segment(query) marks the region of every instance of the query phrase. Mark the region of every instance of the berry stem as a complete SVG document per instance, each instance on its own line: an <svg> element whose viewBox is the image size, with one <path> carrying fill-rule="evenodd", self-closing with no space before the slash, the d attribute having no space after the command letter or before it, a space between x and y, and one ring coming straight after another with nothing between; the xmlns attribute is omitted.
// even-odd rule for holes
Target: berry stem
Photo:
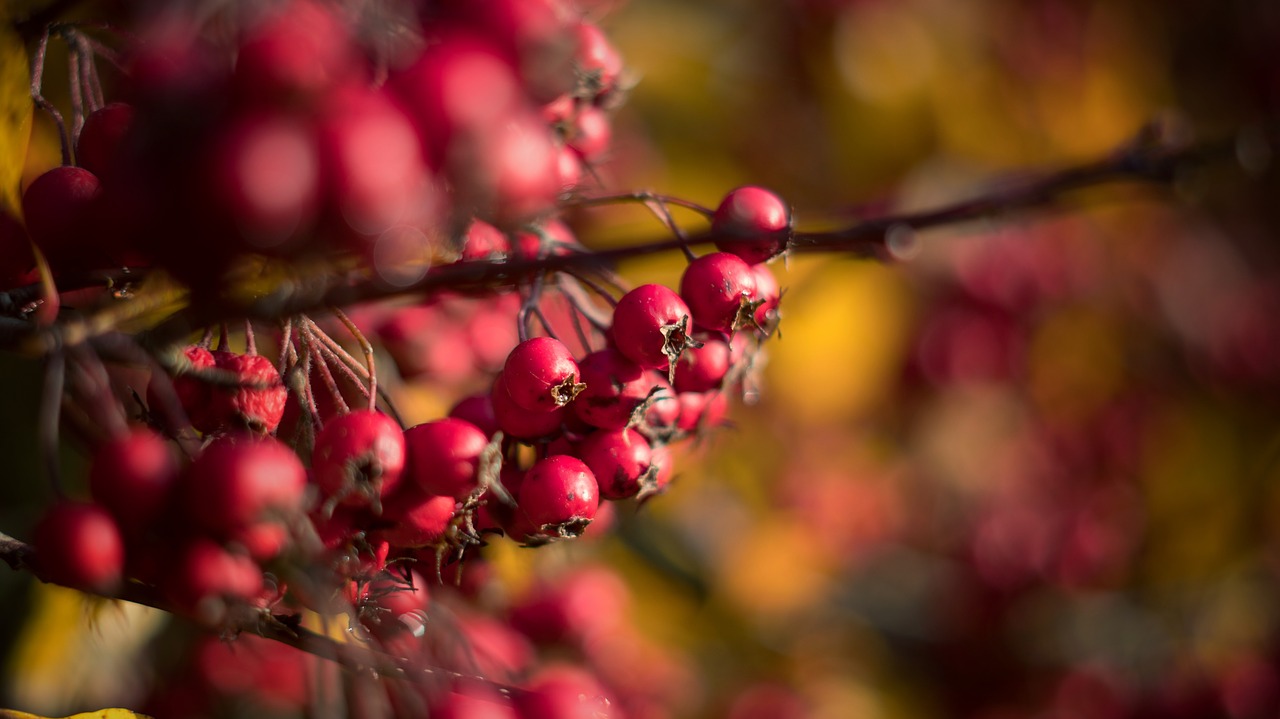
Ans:
<svg viewBox="0 0 1280 719"><path fill-rule="evenodd" d="M83 83L82 60L78 45L71 43L68 54L69 89L72 108L72 121L70 130L72 140L77 143L86 118L85 104L83 96L85 88Z"/></svg>
<svg viewBox="0 0 1280 719"><path fill-rule="evenodd" d="M245 329L246 355L254 356L258 354L257 350L256 339L251 320L245 319Z"/></svg>
<svg viewBox="0 0 1280 719"><path fill-rule="evenodd" d="M45 373L39 413L38 432L47 478L56 496L60 499L65 497L62 485L58 450L60 419L65 381L66 359L65 348L60 347L46 357Z"/></svg>
<svg viewBox="0 0 1280 719"><path fill-rule="evenodd" d="M318 372L331 395L341 414L347 414L350 410L337 384L324 355L327 349L312 330L313 325L309 320L301 329L301 335L308 350L308 356L318 356L319 360L316 364Z"/></svg>
<svg viewBox="0 0 1280 719"><path fill-rule="evenodd" d="M373 347L357 326L340 308L333 307L329 308L358 343L365 358L368 374L368 387L369 409L375 411L377 403L377 379Z"/></svg>
<svg viewBox="0 0 1280 719"><path fill-rule="evenodd" d="M59 111L42 95L43 73L50 35L50 28L46 27L40 37L32 61L31 81L30 92L34 103L52 117L57 127L61 148L62 166L68 166L72 164L71 144L63 117Z"/></svg>

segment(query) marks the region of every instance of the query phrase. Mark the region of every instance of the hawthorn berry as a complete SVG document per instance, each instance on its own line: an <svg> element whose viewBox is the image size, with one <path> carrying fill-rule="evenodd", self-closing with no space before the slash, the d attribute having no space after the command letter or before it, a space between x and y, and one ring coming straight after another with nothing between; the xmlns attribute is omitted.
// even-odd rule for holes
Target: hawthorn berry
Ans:
<svg viewBox="0 0 1280 719"><path fill-rule="evenodd" d="M357 410L328 421L317 435L312 456L312 477L324 497L333 505L368 506L376 513L381 512L382 500L398 486L405 465L406 453L405 434L393 418L374 410Z"/></svg>
<svg viewBox="0 0 1280 719"><path fill-rule="evenodd" d="M270 434L277 429L283 416L288 394L278 371L270 360L260 355L241 355L223 352L213 354L217 368L233 373L243 386L234 388L214 387L211 391L211 409L209 419L214 422L213 426L196 427L205 431L215 431L223 426L244 427L258 433Z"/></svg>
<svg viewBox="0 0 1280 719"><path fill-rule="evenodd" d="M219 536L230 537L262 521L280 518L301 511L307 484L307 473L297 455L286 445L270 437L230 434L215 439L193 460L182 480L187 511L197 524Z"/></svg>
<svg viewBox="0 0 1280 719"><path fill-rule="evenodd" d="M113 592L124 578L125 546L118 525L106 509L97 504L63 500L48 508L35 527L33 539L38 575L46 581L82 590L105 594Z"/></svg>
<svg viewBox="0 0 1280 719"><path fill-rule="evenodd" d="M114 173L114 166L127 136L134 123L136 112L132 105L120 102L112 102L87 115L77 140L76 151L77 164L100 178L107 178Z"/></svg>
<svg viewBox="0 0 1280 719"><path fill-rule="evenodd" d="M550 411L533 411L524 409L515 403L506 387L504 375L500 373L495 380L490 393L490 398L495 419L500 430L506 435L519 440L534 440L543 438L560 430L565 421L571 414L568 407L556 408Z"/></svg>
<svg viewBox="0 0 1280 719"><path fill-rule="evenodd" d="M595 516L599 501L599 492L595 477L584 462L568 455L556 455L538 461L527 472L516 496L518 512L538 534L548 537L574 537L580 535Z"/></svg>
<svg viewBox="0 0 1280 719"><path fill-rule="evenodd" d="M600 495L603 499L616 500L627 499L638 494L651 473L651 448L649 442L638 432L628 428L614 430L603 430L591 434L578 446L576 454L590 469L597 481Z"/></svg>
<svg viewBox="0 0 1280 719"><path fill-rule="evenodd" d="M674 388L679 392L703 392L719 388L733 363L729 344L722 339L710 337L702 339L702 347L685 350L676 366L674 381ZM739 338L739 342L743 342L743 338Z"/></svg>
<svg viewBox="0 0 1280 719"><path fill-rule="evenodd" d="M264 586L262 570L250 557L230 552L213 540L203 537L195 537L178 550L170 563L169 571L161 575L161 589L178 610L217 621L225 610L225 602L247 602L259 596Z"/></svg>
<svg viewBox="0 0 1280 719"><path fill-rule="evenodd" d="M374 532L377 538L399 548L413 548L440 545L444 540L456 511L456 501L450 496L424 496L407 493L404 499L396 498L391 503L386 517L394 522L393 526Z"/></svg>
<svg viewBox="0 0 1280 719"><path fill-rule="evenodd" d="M92 210L101 190L98 177L85 168L60 165L37 177L27 188L22 197L23 214L30 237L57 269L67 263L82 263L96 258L93 233L84 225Z"/></svg>
<svg viewBox="0 0 1280 719"><path fill-rule="evenodd" d="M785 251L791 234L791 215L789 207L778 195L766 189L755 186L745 186L734 189L725 196L713 215L711 230L716 236L716 249L736 255L749 264L758 264L772 258Z"/></svg>
<svg viewBox="0 0 1280 719"><path fill-rule="evenodd" d="M691 261L682 276L680 284L680 295L687 305L695 323L706 329L729 333L752 323L756 307L755 298L755 278L748 264L737 256L726 252L715 252Z"/></svg>
<svg viewBox="0 0 1280 719"><path fill-rule="evenodd" d="M690 338L690 311L684 300L671 289L659 284L647 284L632 290L620 298L614 310L611 332L612 340L619 351L632 361L646 369L666 368L671 373L681 353L686 347L697 345Z"/></svg>
<svg viewBox="0 0 1280 719"><path fill-rule="evenodd" d="M116 518L127 533L135 535L159 519L170 498L178 477L179 470L177 460L168 442L154 431L140 427L106 441L97 448L91 460L88 480L91 496Z"/></svg>
<svg viewBox="0 0 1280 719"><path fill-rule="evenodd" d="M568 405L586 386L578 381L579 368L570 351L561 341L548 337L535 337L520 343L509 354L503 369L504 384L513 402L524 410L546 412Z"/></svg>
<svg viewBox="0 0 1280 719"><path fill-rule="evenodd" d="M565 664L553 664L544 667L533 676L525 687L526 691L516 696L521 719L605 719L620 716L620 712L598 679L583 668Z"/></svg>
<svg viewBox="0 0 1280 719"><path fill-rule="evenodd" d="M461 500L467 498L478 486L478 475L480 458L488 443L488 437L475 425L457 418L444 418L411 427L403 432L408 458L408 472L412 482L425 493Z"/></svg>
<svg viewBox="0 0 1280 719"><path fill-rule="evenodd" d="M606 429L618 429L626 426L633 420L633 414L644 402L658 382L655 376L614 349L608 348L588 354L580 364L581 380L586 386L571 406L579 419L591 426Z"/></svg>

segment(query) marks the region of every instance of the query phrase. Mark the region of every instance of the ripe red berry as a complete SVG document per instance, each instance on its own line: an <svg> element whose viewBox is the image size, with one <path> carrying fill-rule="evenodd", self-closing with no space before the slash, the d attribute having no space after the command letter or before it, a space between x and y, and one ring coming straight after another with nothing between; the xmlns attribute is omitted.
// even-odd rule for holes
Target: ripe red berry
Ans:
<svg viewBox="0 0 1280 719"><path fill-rule="evenodd" d="M526 440L541 439L561 430L563 424L569 415L569 408L557 408L550 411L533 411L524 409L515 403L506 387L503 374L499 374L495 380L490 393L490 398L496 422L503 433L515 439Z"/></svg>
<svg viewBox="0 0 1280 719"><path fill-rule="evenodd" d="M270 360L260 355L239 355L223 352L214 355L217 368L234 373L243 386L236 388L216 387L211 390L211 418L218 424L247 428L255 432L269 434L277 429L283 416L288 394L278 371ZM206 427L205 430L216 430L218 427Z"/></svg>
<svg viewBox="0 0 1280 719"><path fill-rule="evenodd" d="M755 311L753 319L755 326L761 330L765 335L771 334L777 327L779 319L779 303L781 296L781 292L778 281L769 267L763 264L756 264L751 266L756 284L755 299L759 304Z"/></svg>
<svg viewBox="0 0 1280 719"><path fill-rule="evenodd" d="M468 226L463 238L461 259L465 261L503 259L510 251L510 245L507 237L493 225L475 218Z"/></svg>
<svg viewBox="0 0 1280 719"><path fill-rule="evenodd" d="M301 510L307 485L306 470L293 450L273 438L234 434L224 436L210 443L191 464L183 480L187 512L199 525L219 536L229 537L262 521L273 520Z"/></svg>
<svg viewBox="0 0 1280 719"><path fill-rule="evenodd" d="M579 368L568 348L559 340L548 337L536 337L520 343L511 351L504 365L503 374L505 386L513 402L521 408L531 411L547 412L568 405L586 386L578 382Z"/></svg>
<svg viewBox="0 0 1280 719"><path fill-rule="evenodd" d="M43 580L70 587L98 593L110 593L120 585L123 575L125 554L124 543L118 526L108 511L99 505L72 501L62 501L49 508L36 525L33 538L38 574Z"/></svg>
<svg viewBox="0 0 1280 719"><path fill-rule="evenodd" d="M95 500L110 511L127 533L135 535L157 521L169 500L178 476L178 463L168 442L161 436L146 428L134 428L128 433L108 440L98 447L92 459L88 478L90 492Z"/></svg>
<svg viewBox="0 0 1280 719"><path fill-rule="evenodd" d="M412 427L404 432L408 461L409 476L419 489L430 495L446 496L459 500L467 498L478 486L478 469L481 454L488 443L488 437L474 424L455 418L444 418Z"/></svg>
<svg viewBox="0 0 1280 719"><path fill-rule="evenodd" d="M439 545L443 541L456 509L456 500L447 496L423 496L408 492L402 492L403 500L398 495L389 502L387 518L394 522L393 526L376 532L375 537L397 548L412 548Z"/></svg>
<svg viewBox="0 0 1280 719"><path fill-rule="evenodd" d="M211 431L219 424L219 420L212 416L210 383L180 370L178 375L168 379L179 406L175 408L167 407L167 394L158 388L158 384L166 380L153 378L147 389L147 405L152 414L162 419L163 423L177 425L180 419L169 416L171 409L177 409L184 412L191 425L203 432ZM199 371L214 368L217 362L210 350L194 345L190 345L183 349L183 357L187 363L186 369Z"/></svg>
<svg viewBox="0 0 1280 719"><path fill-rule="evenodd" d="M617 630L625 621L631 598L628 588L616 571L601 565L588 565L575 568L534 585L531 591L511 608L510 625L541 645L555 643L581 647L592 639Z"/></svg>
<svg viewBox="0 0 1280 719"><path fill-rule="evenodd" d="M96 175L83 167L61 166L52 169L37 177L28 187L22 197L23 215L31 238L55 267L68 263L81 263L94 256L94 234L84 225L100 192L100 184Z"/></svg>
<svg viewBox="0 0 1280 719"><path fill-rule="evenodd" d="M587 385L574 402L573 409L579 419L594 427L605 429L619 429L625 427L631 422L633 413L646 399L658 382L656 377L611 347L586 355L580 364L581 381Z"/></svg>
<svg viewBox="0 0 1280 719"><path fill-rule="evenodd" d="M237 52L236 79L241 89L254 98L276 102L281 95L313 94L346 77L359 74L360 64L344 19L334 13L330 4L303 0L293 0L273 7L271 13L254 27Z"/></svg>
<svg viewBox="0 0 1280 719"><path fill-rule="evenodd" d="M608 115L603 109L592 105L581 108L574 117L571 132L566 143L581 156L584 161L590 164L598 162L606 153L610 145L612 132Z"/></svg>
<svg viewBox="0 0 1280 719"><path fill-rule="evenodd" d="M437 699L429 714L434 719L520 719L520 716L512 706L510 700L503 697L496 692L480 688L470 688L467 693L452 691Z"/></svg>
<svg viewBox="0 0 1280 719"><path fill-rule="evenodd" d="M531 678L526 686L526 692L518 695L517 700L520 716L524 719L606 719L620 715L620 711L597 679L586 670L575 666L557 664L544 667Z"/></svg>
<svg viewBox="0 0 1280 719"><path fill-rule="evenodd" d="M691 344L689 336L690 310L678 294L663 285L647 284L632 290L622 297L615 306L611 334L617 349L629 359L647 369L672 368L682 351Z"/></svg>
<svg viewBox="0 0 1280 719"><path fill-rule="evenodd" d="M637 431L625 428L617 430L602 430L589 435L578 447L576 454L588 467L596 478L601 497L610 500L620 500L632 497L640 492L643 482L649 480L651 447L647 440Z"/></svg>
<svg viewBox="0 0 1280 719"><path fill-rule="evenodd" d="M719 250L737 255L749 264L759 264L785 251L791 232L791 216L789 207L778 195L761 187L745 186L732 191L722 200L713 217L711 230L717 237L716 246Z"/></svg>
<svg viewBox="0 0 1280 719"><path fill-rule="evenodd" d="M752 323L755 309L755 278L748 264L736 255L725 252L716 252L699 257L690 263L683 274L680 285L680 295L687 305L696 324L707 329L729 333Z"/></svg>
<svg viewBox="0 0 1280 719"><path fill-rule="evenodd" d="M516 497L519 512L539 534L549 537L572 537L580 535L596 514L599 501L598 485L590 470L581 460L565 455L555 455L535 463L526 474Z"/></svg>
<svg viewBox="0 0 1280 719"><path fill-rule="evenodd" d="M248 556L232 553L210 539L199 537L177 551L170 563L170 570L161 575L162 589L176 609L208 619L217 620L224 612L224 601L247 602L259 596L263 588L262 569Z"/></svg>
<svg viewBox="0 0 1280 719"><path fill-rule="evenodd" d="M35 264L27 232L23 224L8 212L0 209L0 288L7 290L35 280L33 271Z"/></svg>
<svg viewBox="0 0 1280 719"><path fill-rule="evenodd" d="M101 178L107 178L114 173L114 167L126 137L134 123L135 113L133 106L126 103L112 102L88 115L77 140L76 153L77 164Z"/></svg>
<svg viewBox="0 0 1280 719"><path fill-rule="evenodd" d="M574 58L575 69L579 76L579 83L587 96L594 96L613 89L616 85L622 70L623 65L621 56L602 30L596 25L588 21L582 21L575 25L574 30L577 46Z"/></svg>
<svg viewBox="0 0 1280 719"><path fill-rule="evenodd" d="M492 437L499 429L489 392L467 396L458 401L449 412L447 416L469 422L481 430L486 436Z"/></svg>
<svg viewBox="0 0 1280 719"><path fill-rule="evenodd" d="M312 458L312 477L324 497L334 505L341 504L352 507L370 506L377 513L381 511L382 501L398 486L405 465L406 449L404 433L393 418L373 410L358 410L335 418L326 423L316 437Z"/></svg>
<svg viewBox="0 0 1280 719"><path fill-rule="evenodd" d="M719 388L731 366L731 352L729 344L722 339L714 337L703 338L703 347L689 349L684 352L676 366L674 386L678 392L703 392ZM738 343L745 343L746 337L737 337Z"/></svg>

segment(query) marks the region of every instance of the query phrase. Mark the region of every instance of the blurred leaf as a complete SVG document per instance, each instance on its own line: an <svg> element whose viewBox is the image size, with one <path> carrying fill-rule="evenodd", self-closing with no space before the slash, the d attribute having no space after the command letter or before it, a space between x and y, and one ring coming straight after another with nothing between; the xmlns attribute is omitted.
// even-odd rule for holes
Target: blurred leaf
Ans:
<svg viewBox="0 0 1280 719"><path fill-rule="evenodd" d="M85 711L81 714L73 714L62 719L151 719L145 714L138 714L126 709L101 709L96 711ZM24 711L15 711L11 709L0 709L0 719L50 719L45 716L34 714L28 714Z"/></svg>
<svg viewBox="0 0 1280 719"><path fill-rule="evenodd" d="M0 6L0 157L6 158L6 162L0 164L0 208L16 215L20 214L20 184L32 122L32 100L30 94L29 64L24 45L6 19L7 11Z"/></svg>

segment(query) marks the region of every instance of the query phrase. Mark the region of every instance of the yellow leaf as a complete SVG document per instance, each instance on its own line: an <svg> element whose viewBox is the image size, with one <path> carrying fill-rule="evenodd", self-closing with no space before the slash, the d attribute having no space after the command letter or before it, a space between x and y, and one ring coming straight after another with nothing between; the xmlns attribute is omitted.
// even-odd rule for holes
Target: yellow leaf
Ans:
<svg viewBox="0 0 1280 719"><path fill-rule="evenodd" d="M28 58L22 40L8 23L0 22L0 211L6 211L20 217L20 185L31 128L33 103L30 94L30 71Z"/></svg>
<svg viewBox="0 0 1280 719"><path fill-rule="evenodd" d="M145 714L138 714L126 709L100 709L96 711L84 711L84 713L67 716L63 719L152 719ZM34 714L28 714L24 711L15 711L11 709L0 709L0 719L50 719L45 716Z"/></svg>

